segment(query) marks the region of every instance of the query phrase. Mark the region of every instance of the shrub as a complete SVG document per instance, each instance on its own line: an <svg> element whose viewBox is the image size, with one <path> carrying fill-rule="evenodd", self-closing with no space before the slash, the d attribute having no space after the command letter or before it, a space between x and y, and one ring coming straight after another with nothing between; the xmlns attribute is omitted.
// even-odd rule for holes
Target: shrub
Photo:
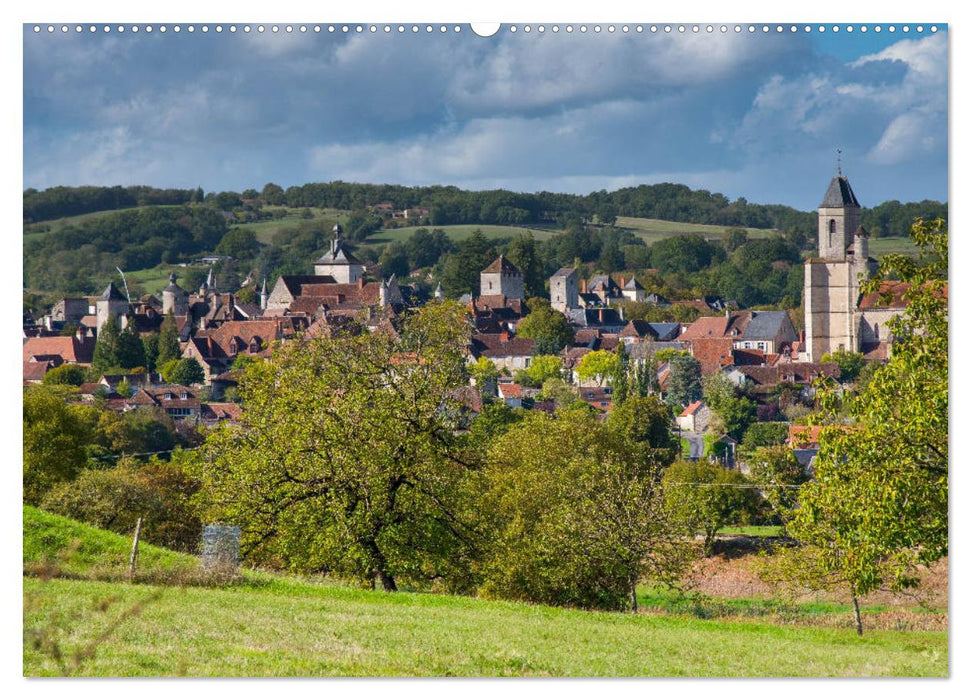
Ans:
<svg viewBox="0 0 971 700"><path fill-rule="evenodd" d="M57 486L46 495L41 504L42 509L125 535L132 532L139 517L143 517L142 535L147 542L172 549L191 552L197 548L201 528L201 524L189 499L198 489L198 483L186 475L178 463L154 460L143 464L132 458L123 458L115 468L108 470L86 470L74 481Z"/></svg>

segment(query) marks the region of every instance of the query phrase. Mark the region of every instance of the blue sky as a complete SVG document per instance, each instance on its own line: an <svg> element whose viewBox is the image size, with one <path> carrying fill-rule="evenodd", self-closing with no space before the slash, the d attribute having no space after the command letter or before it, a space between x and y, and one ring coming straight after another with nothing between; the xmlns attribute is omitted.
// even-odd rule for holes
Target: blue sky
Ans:
<svg viewBox="0 0 971 700"><path fill-rule="evenodd" d="M711 33L596 33L536 32L502 32L488 39L462 33L321 34L157 33L34 34L29 24L24 29L24 186L143 184L216 190L336 180L584 193L646 183L677 182L755 201L815 209L835 169L835 149L842 148L843 166L862 204L947 198L947 34L943 24L937 33L872 31L791 33Z"/></svg>

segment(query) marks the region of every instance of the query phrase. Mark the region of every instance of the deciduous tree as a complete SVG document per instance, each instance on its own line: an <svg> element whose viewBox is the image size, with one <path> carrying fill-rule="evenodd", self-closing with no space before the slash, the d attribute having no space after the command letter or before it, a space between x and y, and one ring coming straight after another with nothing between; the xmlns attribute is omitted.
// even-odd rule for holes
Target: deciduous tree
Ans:
<svg viewBox="0 0 971 700"><path fill-rule="evenodd" d="M451 302L431 304L406 320L399 337L381 333L320 337L285 346L269 360L248 366L239 386L246 408L238 425L220 428L208 438L202 478L204 499L211 516L242 526L244 554L252 561L276 560L297 571L327 571L354 576L395 591L400 579L422 581L437 578L457 587L470 568L463 554L473 542L470 526L460 516L457 493L472 461L456 430L461 412L456 390L467 383L464 355L469 329L464 308Z"/></svg>
<svg viewBox="0 0 971 700"><path fill-rule="evenodd" d="M863 634L858 599L880 588L902 589L917 585L916 567L939 559L948 553L948 319L947 288L948 234L945 222L916 222L910 234L921 250L917 260L898 255L885 255L878 272L863 291L878 291L880 281L891 275L911 285L904 295L907 311L889 323L895 341L889 361L858 394L844 394L834 389L819 392L823 421L848 416L852 424L825 426L819 435L820 448L814 467L815 479L804 486L788 532L803 544L786 572L792 579L818 587L840 586L853 597L858 633Z"/></svg>

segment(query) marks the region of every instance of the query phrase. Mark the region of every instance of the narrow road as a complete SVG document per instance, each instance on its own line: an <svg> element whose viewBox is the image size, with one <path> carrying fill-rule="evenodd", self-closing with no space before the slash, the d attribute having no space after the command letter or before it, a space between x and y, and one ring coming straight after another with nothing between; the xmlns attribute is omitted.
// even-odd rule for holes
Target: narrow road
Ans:
<svg viewBox="0 0 971 700"><path fill-rule="evenodd" d="M689 459L694 460L702 459L701 458L704 452L704 440L701 433L686 431L682 431L681 436L685 438L689 443L690 448Z"/></svg>

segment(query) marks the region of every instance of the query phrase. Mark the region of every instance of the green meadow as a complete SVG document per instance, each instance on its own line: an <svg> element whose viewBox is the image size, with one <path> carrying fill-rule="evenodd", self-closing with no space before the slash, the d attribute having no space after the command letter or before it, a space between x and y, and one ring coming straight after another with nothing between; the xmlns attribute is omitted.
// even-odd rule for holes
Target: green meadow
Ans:
<svg viewBox="0 0 971 700"><path fill-rule="evenodd" d="M199 578L196 558L142 545L135 581L125 580L130 540L31 508L24 508L24 675L29 676L66 675L101 676L682 676L945 676L948 672L948 633L874 630L859 638L850 627L779 623L769 602L743 601L723 605L729 616L711 617L713 601L693 602L668 593L642 589L640 614L604 613L418 592L382 593L331 582L249 571L231 583ZM800 611L811 618L813 609Z"/></svg>

